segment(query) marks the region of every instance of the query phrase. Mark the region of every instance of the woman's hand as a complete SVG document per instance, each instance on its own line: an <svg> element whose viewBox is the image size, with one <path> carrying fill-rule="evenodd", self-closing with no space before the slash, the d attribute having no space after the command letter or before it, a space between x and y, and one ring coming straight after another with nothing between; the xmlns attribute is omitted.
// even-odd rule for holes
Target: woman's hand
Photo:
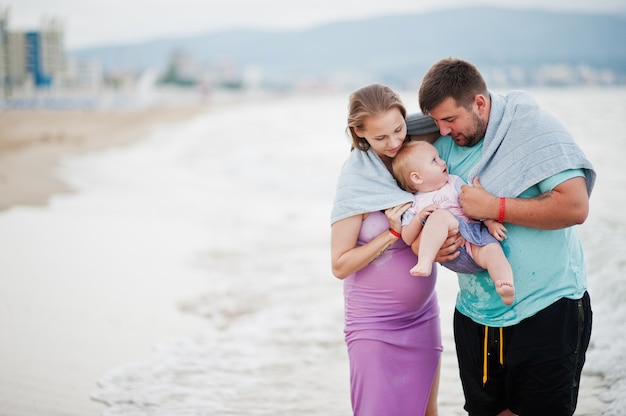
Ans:
<svg viewBox="0 0 626 416"><path fill-rule="evenodd" d="M401 219L402 215L405 211L411 207L412 202L408 202L408 203L390 208L384 211L384 213L388 220L391 228L396 232L401 233L402 226L401 223Z"/></svg>

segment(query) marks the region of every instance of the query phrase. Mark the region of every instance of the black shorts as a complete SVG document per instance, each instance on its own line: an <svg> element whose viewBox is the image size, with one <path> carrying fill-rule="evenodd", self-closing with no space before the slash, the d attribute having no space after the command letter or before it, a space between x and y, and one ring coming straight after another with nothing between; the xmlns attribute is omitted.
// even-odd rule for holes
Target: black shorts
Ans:
<svg viewBox="0 0 626 416"><path fill-rule="evenodd" d="M454 332L461 379L466 402L464 408L472 416L493 416L506 409L522 416L572 416L576 407L580 378L591 333L592 315L589 295L587 291L580 300L562 299L536 314L513 326L501 328L487 327L476 323L456 310L454 316Z"/></svg>

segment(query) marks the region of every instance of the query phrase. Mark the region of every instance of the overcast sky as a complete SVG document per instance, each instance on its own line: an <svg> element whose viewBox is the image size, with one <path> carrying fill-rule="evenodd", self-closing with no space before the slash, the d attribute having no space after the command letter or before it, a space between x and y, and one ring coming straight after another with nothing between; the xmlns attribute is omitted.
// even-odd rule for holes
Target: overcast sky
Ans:
<svg viewBox="0 0 626 416"><path fill-rule="evenodd" d="M402 13L419 13L432 10L471 5L497 5L514 8L535 8L572 11L614 12L626 10L626 0L362 0L358 1L350 0L0 0L0 7L9 9L9 30L38 30L43 18L57 18L63 23L65 30L65 45L70 49L90 46L133 43L165 37L195 35L228 28L304 29L324 23L351 20Z"/></svg>

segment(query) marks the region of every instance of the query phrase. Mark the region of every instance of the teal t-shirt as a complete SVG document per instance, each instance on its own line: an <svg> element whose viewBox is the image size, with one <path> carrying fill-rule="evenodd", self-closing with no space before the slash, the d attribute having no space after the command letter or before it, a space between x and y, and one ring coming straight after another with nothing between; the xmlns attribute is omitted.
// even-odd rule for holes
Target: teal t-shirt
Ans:
<svg viewBox="0 0 626 416"><path fill-rule="evenodd" d="M456 307L461 313L469 317L479 324L496 327L513 325L547 307L562 298L580 299L586 290L586 269L582 248L575 227L556 230L541 230L505 223L507 230L507 237L502 243L502 248L510 263L513 271L515 288L515 302L509 306L505 305L495 290L494 283L486 271L475 274L458 274L459 292L457 296ZM447 162L450 173L459 176L469 183L467 175L473 166L480 160L482 151L482 141L473 147L458 147L449 136L443 136L435 144L441 158ZM529 198L550 190L566 180L579 176L584 176L582 169L572 169L560 173L546 179L526 190L518 197Z"/></svg>

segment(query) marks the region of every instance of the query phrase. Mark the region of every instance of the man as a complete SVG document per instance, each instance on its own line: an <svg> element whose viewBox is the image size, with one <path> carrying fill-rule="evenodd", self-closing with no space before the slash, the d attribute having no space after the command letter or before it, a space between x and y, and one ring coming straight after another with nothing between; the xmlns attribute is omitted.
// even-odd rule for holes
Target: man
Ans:
<svg viewBox="0 0 626 416"><path fill-rule="evenodd" d="M517 415L542 416L572 415L576 407L581 373L591 333L592 312L587 288L585 266L581 245L574 226L583 223L588 215L589 198L595 179L594 169L569 134L555 118L540 108L528 93L514 91L502 96L489 91L482 76L475 66L463 60L449 58L437 62L426 74L419 92L421 111L434 120L442 136L435 143L442 159L446 160L450 173L460 176L474 186L462 186L461 202L464 212L474 219L493 219L505 223L509 235L501 245L512 266L516 284L515 302L509 306L503 304L486 272L458 275L460 289L454 315L454 333L466 408L470 415ZM456 257L463 239L453 236L444 244L436 260L445 261Z"/></svg>

